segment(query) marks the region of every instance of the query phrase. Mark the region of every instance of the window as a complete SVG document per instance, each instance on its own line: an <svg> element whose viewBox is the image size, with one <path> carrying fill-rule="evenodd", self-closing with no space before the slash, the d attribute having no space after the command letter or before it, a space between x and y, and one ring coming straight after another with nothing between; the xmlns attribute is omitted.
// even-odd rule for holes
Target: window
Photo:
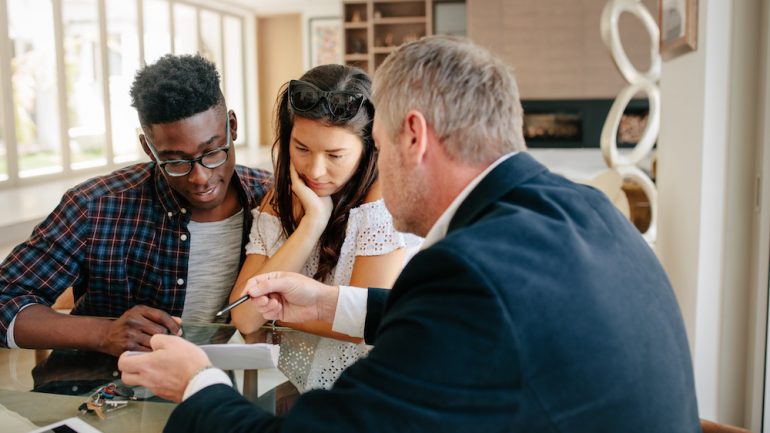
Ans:
<svg viewBox="0 0 770 433"><path fill-rule="evenodd" d="M243 61L243 38L242 19L232 16L226 16L224 19L225 40L224 67L225 72L224 81L224 92L225 98L230 109L234 110L240 118L245 118L246 113L244 100L245 94L244 84ZM244 144L246 137L246 133L240 133L234 143L237 145ZM246 124L240 121L239 124Z"/></svg>
<svg viewBox="0 0 770 433"><path fill-rule="evenodd" d="M11 45L10 73L11 89L11 105L4 108L13 110L15 137L15 144L17 149L19 176L24 177L62 171L61 137L59 131L58 83L54 37L53 11L50 0L9 0L7 3L9 24L8 29Z"/></svg>
<svg viewBox="0 0 770 433"><path fill-rule="evenodd" d="M66 112L68 145L73 169L106 165L105 108L102 81L102 70L98 24L98 13L96 0L63 0L62 8L65 83L67 108Z"/></svg>
<svg viewBox="0 0 770 433"><path fill-rule="evenodd" d="M170 52L194 54L198 52L215 63L222 79L222 87L230 108L236 111L241 119L246 119L244 59L244 17L235 12L233 6L203 6L178 0L0 0L0 21L7 19L9 25L0 27L0 40L8 38L10 50L0 52L0 61L11 68L0 68L0 92L4 91L0 108L0 186L24 184L36 177L60 178L79 174L83 170L103 173L146 158L138 142L139 124L136 111L131 105L129 90L138 69ZM240 122L241 130L236 144L246 143L245 122Z"/></svg>
<svg viewBox="0 0 770 433"><path fill-rule="evenodd" d="M197 23L197 16L196 11L193 7L179 3L174 3L174 52L177 54L194 54L198 52Z"/></svg>
<svg viewBox="0 0 770 433"><path fill-rule="evenodd" d="M135 3L122 0L107 0L106 5L107 11L107 44L108 62L111 140L114 153L114 162L119 163L136 160L141 154L138 139L139 122L136 111L131 105L129 90L135 74L140 67L139 40L137 29L137 9Z"/></svg>
<svg viewBox="0 0 770 433"><path fill-rule="evenodd" d="M169 16L169 3L165 0L144 0L144 38L145 64L151 64L158 60L162 55L171 52L171 42L169 25L170 21Z"/></svg>
<svg viewBox="0 0 770 433"><path fill-rule="evenodd" d="M222 72L223 61L222 46L222 31L221 24L222 20L221 15L207 10L202 10L200 17L200 27L201 41L200 54L204 57L216 64L221 77L223 77Z"/></svg>

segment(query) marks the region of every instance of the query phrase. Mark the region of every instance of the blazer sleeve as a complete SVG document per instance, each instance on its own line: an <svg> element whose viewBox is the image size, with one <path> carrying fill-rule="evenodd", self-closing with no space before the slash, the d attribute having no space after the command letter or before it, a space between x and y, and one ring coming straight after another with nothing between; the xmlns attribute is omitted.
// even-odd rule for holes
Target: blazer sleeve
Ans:
<svg viewBox="0 0 770 433"><path fill-rule="evenodd" d="M513 371L517 368L510 344L501 344L502 339L510 341L512 337L503 324L506 316L500 313L499 301L484 285L484 277L456 252L434 246L415 257L406 268L390 293L376 336L377 343L369 354L345 370L331 390L312 390L302 395L284 418L278 418L257 409L233 390L222 386L206 388L178 406L169 421L168 431L211 432L222 431L281 432L373 432L440 431L444 432L497 431L519 407L516 393L509 391L510 380L500 376L500 364ZM385 300L376 293L371 304ZM367 325L367 333L371 334L372 326Z"/></svg>
<svg viewBox="0 0 770 433"><path fill-rule="evenodd" d="M218 384L207 387L188 398L173 411L164 429L165 433L210 432L276 432L280 430L281 420L273 415L256 407L237 392L233 387L222 384Z"/></svg>
<svg viewBox="0 0 770 433"><path fill-rule="evenodd" d="M364 339L367 344L375 345L376 333L382 318L386 302L389 294L389 290L384 289L368 288L367 303L367 307L364 332Z"/></svg>

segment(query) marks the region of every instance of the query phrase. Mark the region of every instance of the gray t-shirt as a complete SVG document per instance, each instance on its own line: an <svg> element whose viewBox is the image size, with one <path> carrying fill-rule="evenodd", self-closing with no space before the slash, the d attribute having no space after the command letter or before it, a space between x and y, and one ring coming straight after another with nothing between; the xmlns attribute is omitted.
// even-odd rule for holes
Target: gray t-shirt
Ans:
<svg viewBox="0 0 770 433"><path fill-rule="evenodd" d="M184 322L201 322L210 323L215 321L215 315L227 302L229 295L238 275L241 249L243 222L243 210L224 220L205 223L190 221L188 227L191 242L187 281L188 281L182 318ZM225 321L226 316L216 321Z"/></svg>

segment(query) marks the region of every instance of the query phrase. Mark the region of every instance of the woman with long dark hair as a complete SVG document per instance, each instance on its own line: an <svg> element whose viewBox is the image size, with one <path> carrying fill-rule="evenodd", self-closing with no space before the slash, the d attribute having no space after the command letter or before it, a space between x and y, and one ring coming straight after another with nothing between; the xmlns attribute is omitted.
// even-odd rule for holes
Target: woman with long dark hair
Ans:
<svg viewBox="0 0 770 433"><path fill-rule="evenodd" d="M230 297L230 302L241 296L246 281L255 275L272 271L300 272L328 284L349 285L360 287L391 287L404 264L408 251L418 246L419 238L397 232L381 197L377 179L377 150L372 139L373 106L370 101L371 80L361 69L340 65L324 65L309 70L298 80L291 80L280 92L276 104L276 140L273 146L274 184L258 209L253 210L254 219L247 258ZM358 339L334 332L326 324L309 322L282 324L305 332L284 334L281 344L288 350L282 350L279 367L299 390L330 387L343 369L367 352L367 347ZM265 320L247 303L232 310L232 321L243 334L255 331Z"/></svg>

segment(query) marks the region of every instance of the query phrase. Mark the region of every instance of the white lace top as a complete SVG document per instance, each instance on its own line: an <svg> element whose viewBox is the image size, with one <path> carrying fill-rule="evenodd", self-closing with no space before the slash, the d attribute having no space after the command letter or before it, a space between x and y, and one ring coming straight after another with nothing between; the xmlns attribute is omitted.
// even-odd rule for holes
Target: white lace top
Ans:
<svg viewBox="0 0 770 433"><path fill-rule="evenodd" d="M369 346L340 341L301 332L291 332L282 335L279 368L296 387L301 392L311 389L331 387L343 370L368 352ZM400 248L408 249L407 259L418 249L422 239L414 235L397 232L393 226L392 218L386 208L382 199L359 206L351 210L337 265L323 283L337 285L349 285L356 256L373 256L386 254ZM254 209L252 212L254 219L250 235L250 242L246 248L247 254L261 254L269 257L275 254L285 241L280 221L277 217ZM317 270L319 261L319 248L317 244L313 253L303 267L301 274L312 277Z"/></svg>

